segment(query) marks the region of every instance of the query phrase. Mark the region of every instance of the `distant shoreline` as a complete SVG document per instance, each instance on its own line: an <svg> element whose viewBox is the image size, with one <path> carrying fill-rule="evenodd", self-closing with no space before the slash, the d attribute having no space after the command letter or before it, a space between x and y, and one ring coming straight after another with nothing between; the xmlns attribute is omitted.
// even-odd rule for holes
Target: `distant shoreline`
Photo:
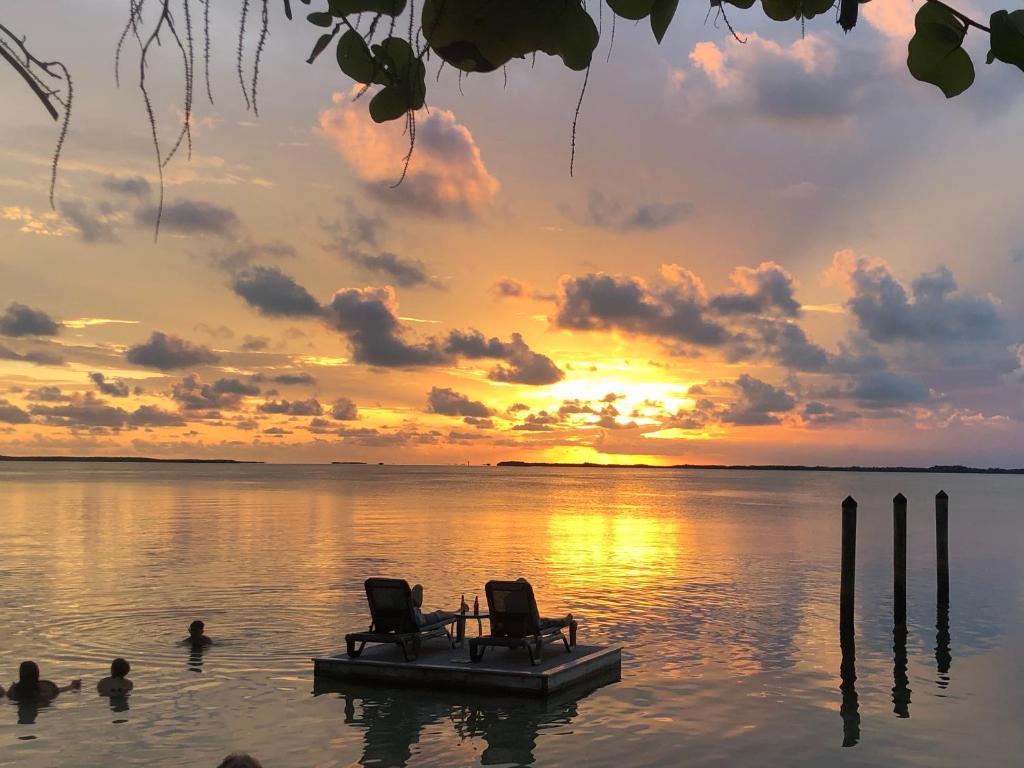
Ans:
<svg viewBox="0 0 1024 768"><path fill-rule="evenodd" d="M640 463L632 464L602 464L590 462L574 463L544 462L532 462L510 460L497 462L496 467L554 467L616 469L690 469L705 470L839 472L880 473L921 473L944 474L1000 474L1019 475L1024 474L1024 468L978 468L959 465L937 465L929 467L848 466L798 465L736 465L714 464L686 464L660 465Z"/></svg>
<svg viewBox="0 0 1024 768"><path fill-rule="evenodd" d="M0 461L14 462L18 461L31 462L90 462L113 463L163 463L186 464L263 464L263 461L247 461L228 459L169 458L135 457L103 456L14 456L0 455Z"/></svg>

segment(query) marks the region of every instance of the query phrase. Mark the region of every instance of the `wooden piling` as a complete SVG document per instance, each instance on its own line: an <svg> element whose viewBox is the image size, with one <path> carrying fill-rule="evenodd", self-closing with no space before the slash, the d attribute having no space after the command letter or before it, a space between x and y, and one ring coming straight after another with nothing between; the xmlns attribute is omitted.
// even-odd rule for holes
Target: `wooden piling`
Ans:
<svg viewBox="0 0 1024 768"><path fill-rule="evenodd" d="M949 569L948 524L948 495L941 489L935 496L936 553L937 575L937 591L938 603L948 605L949 599Z"/></svg>
<svg viewBox="0 0 1024 768"><path fill-rule="evenodd" d="M840 630L841 636L848 634L852 636L854 628L854 607L855 585L856 551L857 502L849 495L842 503L842 544L841 567L840 610Z"/></svg>
<svg viewBox="0 0 1024 768"><path fill-rule="evenodd" d="M906 586L907 564L907 499L902 493L898 493L893 499L893 570L894 578L893 603L894 623L898 626L906 624Z"/></svg>

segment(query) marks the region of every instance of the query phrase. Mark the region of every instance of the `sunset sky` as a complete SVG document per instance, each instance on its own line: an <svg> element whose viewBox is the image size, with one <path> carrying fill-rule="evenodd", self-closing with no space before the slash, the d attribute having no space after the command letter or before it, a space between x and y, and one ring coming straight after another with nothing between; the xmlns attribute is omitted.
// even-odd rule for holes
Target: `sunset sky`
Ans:
<svg viewBox="0 0 1024 768"><path fill-rule="evenodd" d="M904 61L917 2L886 0L862 5L862 24L844 37L830 13L801 25L771 23L756 9L729 15L745 44L685 3L660 47L646 25L619 24L609 53L609 15L579 116L574 176L569 175L572 118L583 78L543 55L490 76L427 75L429 114L421 113L409 176L395 189L408 143L400 122L377 127L328 52L312 66L304 63L318 30L272 6L271 32L261 70L259 117L246 110L235 70L236 5L214 3L212 107L197 76L194 149L165 168L166 202L159 240L152 238L158 178L137 79L138 48L125 48L120 89L115 86L113 52L127 13L125 3L7 0L0 21L27 37L39 56L64 59L75 79L75 110L59 176L56 213L48 204L49 163L57 129L12 69L0 72L0 453L219 457L284 462L356 460L408 463L493 462L505 459L677 463L969 464L1024 467L1024 219L1021 215L1023 75L1004 65L985 66L985 40L967 38L979 74L974 88L952 101L910 77ZM152 71L155 110L164 143L173 141L182 101L174 50L165 44ZM984 18L1000 4L975 1L967 7Z"/></svg>

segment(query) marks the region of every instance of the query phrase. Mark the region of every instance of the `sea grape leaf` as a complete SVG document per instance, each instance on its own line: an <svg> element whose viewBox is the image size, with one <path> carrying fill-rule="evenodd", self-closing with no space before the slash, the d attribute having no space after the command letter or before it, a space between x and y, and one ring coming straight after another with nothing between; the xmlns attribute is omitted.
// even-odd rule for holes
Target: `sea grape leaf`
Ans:
<svg viewBox="0 0 1024 768"><path fill-rule="evenodd" d="M607 0L608 5L617 16L631 20L639 20L651 15L653 9L656 4L657 0Z"/></svg>
<svg viewBox="0 0 1024 768"><path fill-rule="evenodd" d="M325 27L330 27L334 22L331 13L327 12L314 12L307 15L307 20L316 26Z"/></svg>
<svg viewBox="0 0 1024 768"><path fill-rule="evenodd" d="M551 0L491 0L484 4L477 0L424 0L421 25L424 36L429 44L447 63L465 72L491 72L513 58L521 58L536 51L560 56L567 68L578 71L588 68L598 41L598 31L593 20L580 3L573 0L555 2Z"/></svg>
<svg viewBox="0 0 1024 768"><path fill-rule="evenodd" d="M651 22L652 30L658 43L661 43L677 9L679 0L655 0L651 14Z"/></svg>
<svg viewBox="0 0 1024 768"><path fill-rule="evenodd" d="M950 10L930 2L922 6L915 18L915 34L908 44L908 68L914 78L938 86L948 99L963 92L973 83L975 76L973 62L962 46L967 30L966 25Z"/></svg>
<svg viewBox="0 0 1024 768"><path fill-rule="evenodd" d="M723 1L729 4L742 9L749 9L757 0L712 0L711 5L714 7L719 7Z"/></svg>
<svg viewBox="0 0 1024 768"><path fill-rule="evenodd" d="M336 55L339 68L347 75L357 82L368 84L375 82L375 78L383 74L383 68L376 62L367 45L360 34L353 30L348 30L340 37L336 50ZM382 82L379 78L376 82Z"/></svg>
<svg viewBox="0 0 1024 768"><path fill-rule="evenodd" d="M1001 9L990 16L991 46L987 60L989 64L996 59L1024 70L1024 10L1009 12Z"/></svg>
<svg viewBox="0 0 1024 768"><path fill-rule="evenodd" d="M403 12L406 6L406 0L329 0L330 13L338 17L367 12L385 14L391 16L397 16Z"/></svg>
<svg viewBox="0 0 1024 768"><path fill-rule="evenodd" d="M426 92L424 63L417 57L407 41L398 37L390 37L372 47L373 60L378 69L372 81L386 86L371 99L369 109L371 118L378 122L383 122L400 117L410 110L420 109L424 105Z"/></svg>
<svg viewBox="0 0 1024 768"><path fill-rule="evenodd" d="M386 87L373 96L369 104L369 112L372 119L377 123L381 123L396 119L405 115L409 108L400 91L391 87Z"/></svg>
<svg viewBox="0 0 1024 768"><path fill-rule="evenodd" d="M331 33L325 33L318 38L306 63L312 64L318 56L322 53L335 35Z"/></svg>
<svg viewBox="0 0 1024 768"><path fill-rule="evenodd" d="M785 21L793 19L810 19L829 10L834 6L835 0L762 0L762 6L765 13L770 18L777 21Z"/></svg>

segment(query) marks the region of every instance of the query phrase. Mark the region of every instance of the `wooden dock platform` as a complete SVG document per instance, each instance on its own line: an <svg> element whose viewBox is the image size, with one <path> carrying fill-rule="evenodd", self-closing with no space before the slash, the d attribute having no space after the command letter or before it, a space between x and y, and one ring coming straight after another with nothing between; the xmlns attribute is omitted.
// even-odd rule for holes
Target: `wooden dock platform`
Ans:
<svg viewBox="0 0 1024 768"><path fill-rule="evenodd" d="M569 655L559 646L548 646L539 665L531 666L524 651L499 648L489 648L483 660L476 663L470 661L467 647L451 649L441 644L426 644L415 661L404 662L400 651L395 645L380 645L367 647L359 658L352 659L344 652L313 659L315 676L374 683L390 686L412 685L441 689L485 691L543 697L577 686L586 687L618 681L621 669L621 648L613 646L577 645Z"/></svg>

